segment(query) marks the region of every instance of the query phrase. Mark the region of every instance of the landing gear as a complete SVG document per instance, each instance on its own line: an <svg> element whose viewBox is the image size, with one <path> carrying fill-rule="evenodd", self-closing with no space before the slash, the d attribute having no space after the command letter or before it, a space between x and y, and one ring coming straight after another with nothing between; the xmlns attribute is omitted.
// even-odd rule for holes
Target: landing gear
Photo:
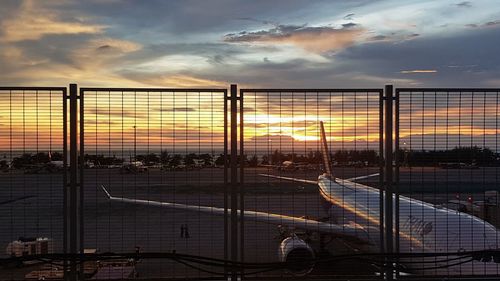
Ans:
<svg viewBox="0 0 500 281"><path fill-rule="evenodd" d="M326 249L327 245L334 239L329 235L323 234L319 234L319 246L318 255L330 255L329 251Z"/></svg>

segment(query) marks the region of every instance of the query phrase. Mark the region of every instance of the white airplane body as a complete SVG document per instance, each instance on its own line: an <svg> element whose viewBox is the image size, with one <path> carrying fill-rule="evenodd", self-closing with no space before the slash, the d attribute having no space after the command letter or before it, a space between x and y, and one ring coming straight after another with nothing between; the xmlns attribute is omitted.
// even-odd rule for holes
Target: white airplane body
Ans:
<svg viewBox="0 0 500 281"><path fill-rule="evenodd" d="M64 164L65 163L61 160L62 161L56 160L58 161L54 160L51 160L53 161L49 161L49 165L50 164L58 168L63 168Z"/></svg>
<svg viewBox="0 0 500 281"><path fill-rule="evenodd" d="M52 154L49 150L48 155L49 160L48 164L53 167L57 169L63 169L64 167L64 161L60 160L52 160Z"/></svg>
<svg viewBox="0 0 500 281"><path fill-rule="evenodd" d="M276 169L280 171L292 171L308 169L308 168L312 165L306 162L296 162L288 160L287 160L285 161L284 161L280 164L262 164L258 166L262 167L266 167Z"/></svg>
<svg viewBox="0 0 500 281"><path fill-rule="evenodd" d="M437 207L431 204L403 196L399 196L399 218L393 217L399 220L399 252L404 253L457 253L458 256L417 258L401 258L400 263L405 270L423 275L500 275L500 267L497 263L472 260L458 257L461 252L499 249L499 237L495 227L475 216L442 207ZM319 176L317 181L270 175L263 176L301 183L318 185L320 194L327 205L328 221L310 219L250 210L244 210L244 220L268 223L346 239L355 244L359 243L364 248L375 253L380 252L380 190L354 181L375 175L364 176L346 180L332 177L328 150L325 139L323 124L321 123L324 159L328 172ZM112 196L102 185L102 188L110 200L119 202L178 209L224 216L224 208L193 205L118 197ZM310 252L312 248L294 234L283 241L279 250L280 260L285 261L294 248ZM295 271L299 274L307 274L312 268ZM453 261L441 261L455 258ZM309 256L314 258L314 252Z"/></svg>
<svg viewBox="0 0 500 281"><path fill-rule="evenodd" d="M498 230L487 222L469 214L435 206L425 202L399 195L399 252L404 253L457 253L470 251L489 250L498 250ZM380 236L379 230L380 208L380 190L365 185L340 179L331 180L326 176L319 176L318 183L322 197L333 205L329 211L331 217L337 219L336 223L340 225L354 223L363 226L367 233L368 239L373 244L372 251L380 250L379 243L374 243ZM500 271L499 264L492 262L472 261L452 266L453 263L464 261L467 259L457 260L450 262L438 262L444 257L436 258L424 258L401 259L401 264L412 272L427 275L498 275ZM449 256L446 258L458 258L458 256ZM436 263L428 263L432 260ZM424 269L434 267L436 269ZM394 222L398 218L394 217Z"/></svg>

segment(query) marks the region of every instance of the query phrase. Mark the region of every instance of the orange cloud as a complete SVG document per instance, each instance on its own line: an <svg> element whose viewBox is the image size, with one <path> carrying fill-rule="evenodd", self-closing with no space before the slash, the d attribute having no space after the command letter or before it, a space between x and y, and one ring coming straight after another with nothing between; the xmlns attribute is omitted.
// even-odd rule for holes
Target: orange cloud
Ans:
<svg viewBox="0 0 500 281"><path fill-rule="evenodd" d="M95 72L110 71L110 66L117 65L120 63L120 59L130 53L140 50L143 45L130 41L104 37L89 40L84 46L75 49L71 52L70 56L74 64L80 68L86 68Z"/></svg>
<svg viewBox="0 0 500 281"><path fill-rule="evenodd" d="M418 69L416 70L404 70L400 71L400 73L404 74L408 74L425 73L436 73L439 71L435 70L426 70Z"/></svg>
<svg viewBox="0 0 500 281"><path fill-rule="evenodd" d="M160 76L144 77L140 77L140 81L145 84L157 86L162 87L202 87L206 88L208 87L227 88L228 84L227 82L218 81L199 78L193 76L183 75L158 75ZM132 77L129 79L133 79Z"/></svg>
<svg viewBox="0 0 500 281"><path fill-rule="evenodd" d="M17 13L13 13L11 17L4 20L1 24L1 29L3 33L2 41L13 42L28 40L34 40L39 39L46 35L57 34L95 34L102 33L105 27L101 25L93 25L82 22L71 22L59 20L57 14L38 5L40 2L29 0L25 0Z"/></svg>
<svg viewBox="0 0 500 281"><path fill-rule="evenodd" d="M289 44L294 45L312 52L324 52L344 48L353 44L364 31L355 24L350 24L338 29L326 26L318 27L294 26L280 25L272 29L253 32L241 32L237 34L228 34L224 37L224 41L233 43L250 42L276 43L281 44Z"/></svg>

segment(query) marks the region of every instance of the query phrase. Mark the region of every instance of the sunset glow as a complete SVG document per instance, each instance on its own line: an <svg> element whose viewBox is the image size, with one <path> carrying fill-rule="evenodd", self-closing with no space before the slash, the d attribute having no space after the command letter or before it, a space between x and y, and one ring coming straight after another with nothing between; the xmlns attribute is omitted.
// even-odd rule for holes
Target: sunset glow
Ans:
<svg viewBox="0 0 500 281"><path fill-rule="evenodd" d="M243 9L238 5L219 5L217 9L207 3L198 3L187 10L167 2L139 5L122 1L41 1L25 0L4 3L1 13L0 36L0 84L8 85L65 86L75 81L82 87L205 87L227 89L230 83L237 83L239 88L382 88L384 84L393 83L397 87L433 86L500 87L497 49L499 26L495 2L490 0L458 3L453 1L425 2L399 1L379 1L358 5L350 2L318 1L313 5L273 3L262 3ZM196 93L98 92L85 96L85 128L87 145L102 146L120 140L120 147L171 146L174 142L187 144L220 142L224 139L222 94ZM376 143L379 139L378 93L367 93L354 96L324 93L283 93L276 95L249 93L245 96L244 135L245 140L255 140L267 135L289 137L298 142L318 142L318 121L327 123L328 139L334 142L361 142ZM460 101L443 93L427 93L419 98L401 96L400 137L405 138L449 134L490 138L498 133L494 125L498 112L496 96L463 94ZM2 92L2 104L0 108L0 127L4 133L0 140L0 151L35 146L42 150L50 149L62 135L62 118L60 97L49 93L29 93L9 95ZM169 11L167 22L157 11ZM476 42L482 42L480 55ZM412 9L423 13L408 13ZM215 15L206 15L209 9Z"/></svg>

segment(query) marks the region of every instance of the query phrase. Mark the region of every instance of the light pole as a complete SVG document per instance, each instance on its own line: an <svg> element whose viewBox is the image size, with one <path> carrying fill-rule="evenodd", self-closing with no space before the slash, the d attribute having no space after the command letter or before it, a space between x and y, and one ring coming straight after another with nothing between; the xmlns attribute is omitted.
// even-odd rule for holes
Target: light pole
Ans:
<svg viewBox="0 0 500 281"><path fill-rule="evenodd" d="M403 152L404 160L404 164L403 164L404 166L409 168L410 167L409 163L408 154L409 152L407 148L407 143L405 142L403 142Z"/></svg>
<svg viewBox="0 0 500 281"><path fill-rule="evenodd" d="M270 158L269 160L271 165L275 164L273 162L273 150L272 143L272 139L269 139L268 141L270 145L270 154L268 151L268 156L269 154Z"/></svg>
<svg viewBox="0 0 500 281"><path fill-rule="evenodd" d="M137 158L136 147L136 127L135 125L133 126L134 130L134 161L138 160L137 159L136 156Z"/></svg>

